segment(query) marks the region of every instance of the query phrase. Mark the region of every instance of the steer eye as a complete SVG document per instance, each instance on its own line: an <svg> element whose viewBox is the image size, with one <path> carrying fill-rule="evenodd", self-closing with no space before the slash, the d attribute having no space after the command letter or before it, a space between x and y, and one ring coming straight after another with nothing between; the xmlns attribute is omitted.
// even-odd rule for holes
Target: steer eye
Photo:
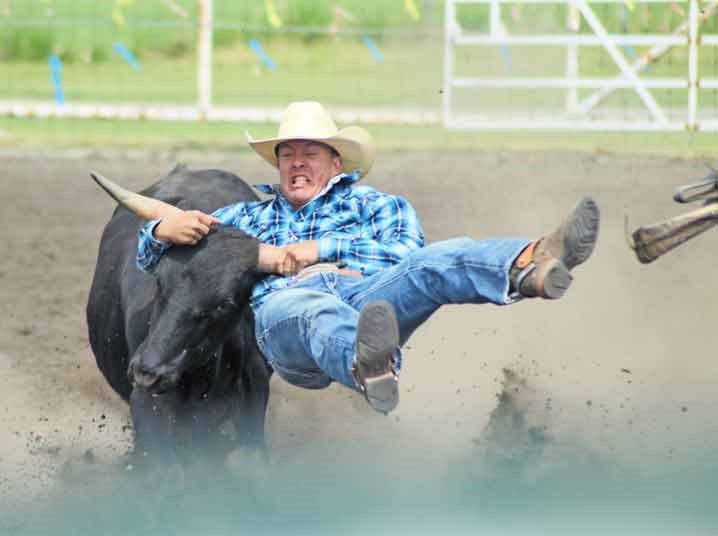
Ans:
<svg viewBox="0 0 718 536"><path fill-rule="evenodd" d="M202 309L197 308L193 309L191 316L193 321L198 322L217 317L219 315L224 315L237 309L237 304L232 300L228 300L219 303L219 304Z"/></svg>
<svg viewBox="0 0 718 536"><path fill-rule="evenodd" d="M222 302L216 307L216 311L219 313L225 313L233 310L236 309L236 303L232 300L229 300Z"/></svg>
<svg viewBox="0 0 718 536"><path fill-rule="evenodd" d="M192 311L192 318L196 321L204 320L205 319L209 317L209 313L205 310L196 309Z"/></svg>

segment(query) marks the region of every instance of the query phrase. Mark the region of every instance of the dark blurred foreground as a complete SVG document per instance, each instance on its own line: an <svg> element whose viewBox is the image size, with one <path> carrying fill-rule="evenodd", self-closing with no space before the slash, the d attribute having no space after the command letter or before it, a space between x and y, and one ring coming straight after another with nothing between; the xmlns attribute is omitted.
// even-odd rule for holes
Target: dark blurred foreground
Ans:
<svg viewBox="0 0 718 536"><path fill-rule="evenodd" d="M0 513L0 532L11 535L130 534L174 535L285 534L350 534L371 533L526 534L717 534L718 518L714 506L718 466L696 467L687 460L673 464L670 473L658 468L654 474L630 469L578 444L552 438L548 407L537 411L537 397L530 385L510 371L505 371L504 387L496 407L473 452L461 462L450 464L445 472L387 462L389 452L372 447L370 452L362 445L321 444L300 462L271 461L265 452L237 452L220 464L198 462L182 468L153 466L142 470L125 463L107 467L91 463L64 467L62 484L54 493L19 511ZM417 459L441 456L438 452L421 452Z"/></svg>

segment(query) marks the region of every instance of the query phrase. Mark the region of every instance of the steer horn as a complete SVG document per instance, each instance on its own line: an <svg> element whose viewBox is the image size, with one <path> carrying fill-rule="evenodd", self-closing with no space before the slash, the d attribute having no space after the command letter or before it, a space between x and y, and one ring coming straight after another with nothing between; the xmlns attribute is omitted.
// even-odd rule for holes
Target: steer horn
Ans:
<svg viewBox="0 0 718 536"><path fill-rule="evenodd" d="M91 170L90 174L94 181L115 200L119 204L142 219L149 220L161 219L175 213L181 212L181 209L165 202L130 191L125 189L98 173Z"/></svg>
<svg viewBox="0 0 718 536"><path fill-rule="evenodd" d="M704 232L718 223L718 202L713 201L701 208L692 211L651 225L639 227L632 233L632 240L627 236L629 240L629 245L634 251L639 261L643 263L650 263L679 245Z"/></svg>

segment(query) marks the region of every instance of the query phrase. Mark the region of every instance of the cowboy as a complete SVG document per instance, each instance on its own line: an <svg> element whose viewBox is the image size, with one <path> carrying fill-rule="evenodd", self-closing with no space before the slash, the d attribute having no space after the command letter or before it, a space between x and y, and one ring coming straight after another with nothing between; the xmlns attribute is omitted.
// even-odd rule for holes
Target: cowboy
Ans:
<svg viewBox="0 0 718 536"><path fill-rule="evenodd" d="M599 230L599 209L591 197L584 197L555 231L542 239L510 238L475 240L466 237L424 245L424 236L418 217L406 199L357 183L368 174L374 161L374 147L368 131L354 125L339 130L328 112L317 102L294 102L285 110L276 138L254 140L248 135L249 144L262 158L279 170L279 185L258 185L258 189L273 196L270 200L238 203L207 214L190 209L147 224L140 230L137 265L148 271L171 244L196 244L215 224L231 225L259 239L259 268L271 274L255 286L251 299L257 343L266 360L283 379L295 385L312 389L326 388L333 380L363 393L372 408L385 414L394 409L399 400L398 375L401 368L401 345L443 304L471 303L509 304L528 297L560 299L572 281L571 269L587 260L593 250Z"/></svg>

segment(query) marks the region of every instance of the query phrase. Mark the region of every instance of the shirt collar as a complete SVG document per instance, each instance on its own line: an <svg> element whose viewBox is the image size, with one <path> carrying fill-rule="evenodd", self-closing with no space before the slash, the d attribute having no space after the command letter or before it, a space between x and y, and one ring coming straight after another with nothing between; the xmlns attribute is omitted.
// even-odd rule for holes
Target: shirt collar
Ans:
<svg viewBox="0 0 718 536"><path fill-rule="evenodd" d="M350 173L343 172L329 179L327 185L313 198L307 202L304 206L312 202L318 198L324 195L333 188L333 186L341 182L348 184L352 184L358 181L361 177L361 170L359 168ZM263 193L272 195L281 196L280 184L277 183L273 184L260 184L254 185L254 188Z"/></svg>

